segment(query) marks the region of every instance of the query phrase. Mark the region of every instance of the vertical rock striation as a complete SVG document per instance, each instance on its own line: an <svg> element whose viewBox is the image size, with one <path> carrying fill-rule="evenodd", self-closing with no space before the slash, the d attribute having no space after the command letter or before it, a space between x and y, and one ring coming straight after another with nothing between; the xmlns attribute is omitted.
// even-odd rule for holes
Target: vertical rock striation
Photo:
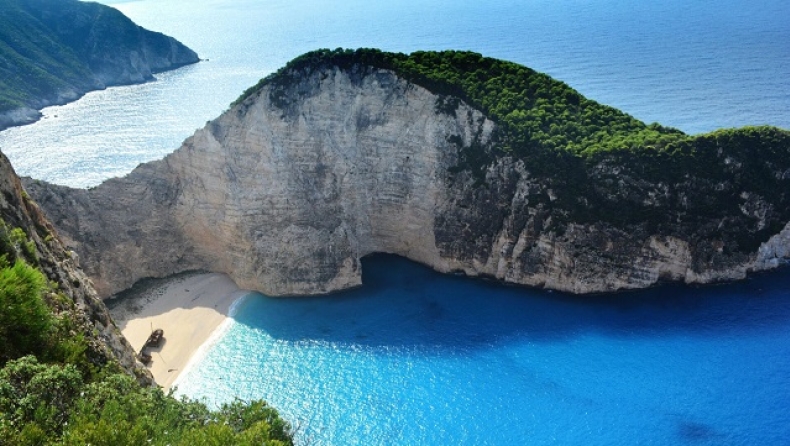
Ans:
<svg viewBox="0 0 790 446"><path fill-rule="evenodd" d="M720 221L686 222L681 211L668 217L673 225L656 229L650 222L620 225L605 221L567 221L568 210L559 205L557 182L534 173L533 167L509 156L498 156L482 170L483 181L460 166L463 151L473 146L491 153L498 125L459 99L457 107L445 108L446 99L385 69L356 64L349 69L323 65L288 85L267 83L186 140L180 148L162 160L144 164L123 178L110 180L91 190L78 190L27 180L26 188L44 208L70 246L80 254L84 268L104 297L129 286L142 277L160 277L192 268L228 273L240 286L273 295L316 294L352 287L361 284L360 258L375 251L401 255L443 271L495 278L507 282L582 293L645 287L666 280L700 283L741 278L748 272L775 267L788 257L790 226L755 250L728 250L730 240ZM655 184L631 175L606 157L589 166L590 185L606 199L641 202L660 201L667 184ZM785 215L757 195L743 198L744 215L763 215L772 226ZM665 194L668 201L683 199L694 178L678 186L682 193ZM693 194L706 193L706 185Z"/></svg>

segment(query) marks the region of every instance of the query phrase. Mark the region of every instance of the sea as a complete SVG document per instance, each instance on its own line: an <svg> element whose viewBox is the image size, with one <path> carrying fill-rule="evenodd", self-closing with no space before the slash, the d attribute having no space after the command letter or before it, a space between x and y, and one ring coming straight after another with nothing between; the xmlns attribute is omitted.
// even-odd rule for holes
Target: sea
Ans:
<svg viewBox="0 0 790 446"><path fill-rule="evenodd" d="M377 255L363 260L363 287L327 296L275 299L252 292L236 304L229 321L180 379L176 394L201 399L213 407L236 400L266 399L290 421L301 445L790 445L790 269L754 276L744 282L704 287L669 285L642 292L578 296L501 285L467 278L441 275L399 257ZM159 75L155 82L88 93L75 103L45 109L39 123L0 131L0 147L20 174L74 187L90 187L174 151L186 137L222 112L246 88L300 54L313 49L375 47L390 51L460 49L518 62L562 80L587 97L618 108L645 122L656 122L695 134L727 127L768 124L790 129L790 3L786 0L669 0L658 2L618 0L405 0L401 1L323 0L104 0L146 28L170 34L197 51L203 62Z"/></svg>

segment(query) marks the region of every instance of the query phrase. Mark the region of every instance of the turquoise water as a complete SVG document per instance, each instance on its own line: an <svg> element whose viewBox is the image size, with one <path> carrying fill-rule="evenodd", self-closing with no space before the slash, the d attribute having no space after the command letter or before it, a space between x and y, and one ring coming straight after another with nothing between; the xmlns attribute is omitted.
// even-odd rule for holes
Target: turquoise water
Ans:
<svg viewBox="0 0 790 446"><path fill-rule="evenodd" d="M45 110L45 119L34 125L0 132L0 147L21 174L73 186L90 187L109 177L126 174L139 163L163 157L208 120L215 118L245 89L301 53L321 47L378 47L386 50L408 52L421 49L465 49L521 63L565 81L586 96L621 109L646 122L658 121L691 133L752 124L771 124L790 129L790 3L786 0L677 0L655 1L595 0L410 0L388 1L350 0L335 2L324 0L161 0L107 1L145 27L173 35L210 61L158 76L160 81L141 86L115 88L90 94L78 102Z"/></svg>
<svg viewBox="0 0 790 446"><path fill-rule="evenodd" d="M263 396L294 422L302 445L448 445L453 444L544 445L790 445L790 272L784 271L739 284L704 288L667 287L643 293L577 298L442 276L397 258L366 259L364 288L328 297L276 300L253 294L239 305L236 320L203 361L183 377L180 392L216 403ZM787 0L671 0L659 2L612 0L405 0L401 1L251 0L106 0L144 26L176 36L209 61L160 75L157 82L90 93L76 103L46 109L40 123L0 132L0 147L21 174L85 188L171 152L189 135L222 112L247 87L301 53L320 47L372 47L405 52L421 49L467 49L521 63L559 78L592 99L615 106L647 122L657 121L693 133L756 123L790 128L790 5Z"/></svg>
<svg viewBox="0 0 790 446"><path fill-rule="evenodd" d="M306 445L780 445L790 441L790 269L728 286L696 288L673 286L644 292L582 297L502 286L465 278L439 275L420 265L393 256L378 256L363 260L363 288L320 298L275 299L252 293L238 306L234 324L203 360L181 378L178 392L216 404L236 399L266 398L299 428L297 437Z"/></svg>

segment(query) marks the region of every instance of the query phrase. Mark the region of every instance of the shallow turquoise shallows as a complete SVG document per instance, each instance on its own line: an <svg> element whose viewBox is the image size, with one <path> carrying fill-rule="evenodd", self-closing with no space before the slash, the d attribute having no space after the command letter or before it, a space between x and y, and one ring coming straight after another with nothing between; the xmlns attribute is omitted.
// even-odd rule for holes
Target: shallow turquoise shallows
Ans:
<svg viewBox="0 0 790 446"><path fill-rule="evenodd" d="M252 293L236 307L235 322L202 360L182 378L178 393L206 399L210 404L262 397L277 407L295 425L301 442L313 445L767 445L790 444L790 269L742 283L700 288L669 286L643 292L581 297L497 285L468 278L445 276L395 256L377 256L364 260L364 287L325 297L275 299Z"/></svg>
<svg viewBox="0 0 790 446"><path fill-rule="evenodd" d="M275 300L252 294L237 307L236 320L203 361L181 379L180 394L206 398L212 403L257 397L268 399L297 427L302 446L389 445L790 445L790 272L786 271L738 284L697 289L672 286L644 293L577 298L442 276L400 259L380 258L365 261L365 288L328 297ZM77 187L91 186L172 152L195 130L220 114L242 91L298 55L317 48L376 47L390 51L465 49L521 63L558 78L592 99L618 108L646 122L657 121L693 134L731 126L770 124L790 129L790 0L395 0L104 0L143 26L175 36L209 61L158 75L157 82L90 93L76 103L46 109L39 123L0 132L0 147L21 174Z"/></svg>

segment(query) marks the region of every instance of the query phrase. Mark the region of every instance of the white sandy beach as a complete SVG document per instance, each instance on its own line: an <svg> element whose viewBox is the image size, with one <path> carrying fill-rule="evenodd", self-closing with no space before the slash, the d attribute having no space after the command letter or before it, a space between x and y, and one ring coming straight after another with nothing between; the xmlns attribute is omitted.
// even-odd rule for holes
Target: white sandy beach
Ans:
<svg viewBox="0 0 790 446"><path fill-rule="evenodd" d="M156 280L145 286L122 294L126 295L116 302L108 301L111 313L116 323L135 350L139 352L153 329L161 328L164 332L164 339L158 348L147 348L153 359L148 366L158 384L167 390L171 387L178 376L188 364L190 359L222 324L228 316L231 304L249 291L241 290L227 275L212 273L193 273L181 275L168 279Z"/></svg>

